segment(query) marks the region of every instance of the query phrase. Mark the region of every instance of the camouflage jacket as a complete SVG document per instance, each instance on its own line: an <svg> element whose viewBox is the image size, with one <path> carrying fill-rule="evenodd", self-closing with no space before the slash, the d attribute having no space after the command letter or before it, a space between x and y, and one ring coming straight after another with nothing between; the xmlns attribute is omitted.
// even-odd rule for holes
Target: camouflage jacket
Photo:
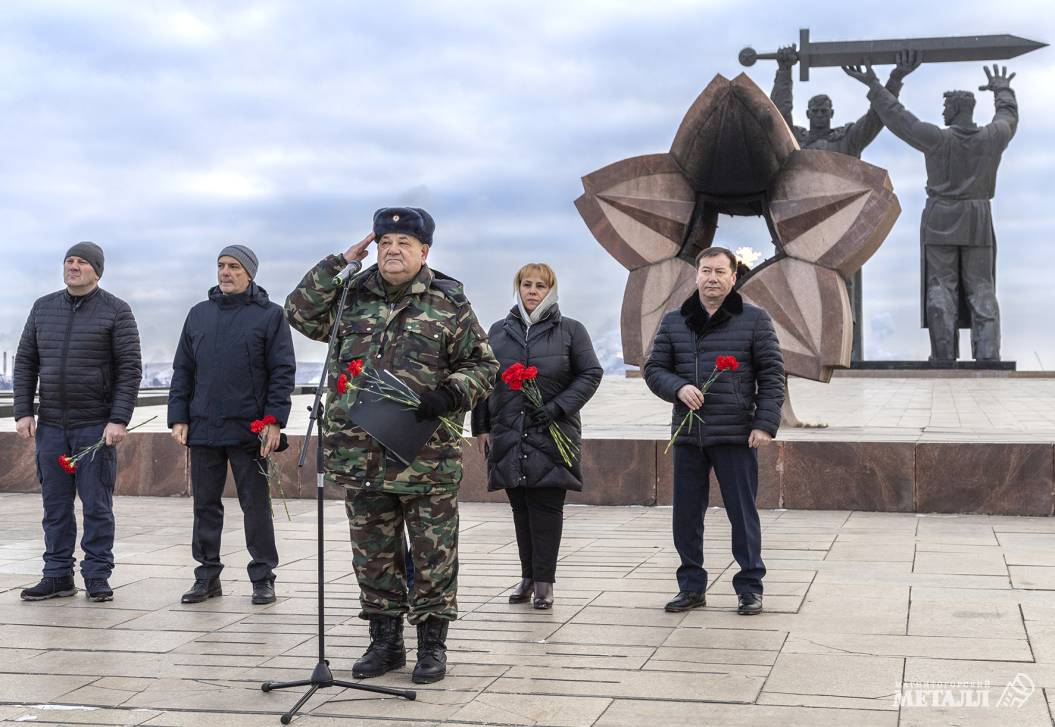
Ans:
<svg viewBox="0 0 1055 727"><path fill-rule="evenodd" d="M461 398L460 411L450 416L457 421L492 390L499 365L459 282L424 266L396 300L389 300L376 264L351 280L346 307L339 326L336 353L327 368L328 392L322 423L325 468L330 482L348 487L406 494L456 491L462 477L461 442L441 426L409 468L360 428L347 421L347 414L356 394L336 395L336 379L351 360L362 359L368 368L389 370L418 393L445 384ZM285 302L286 315L292 327L313 340L326 340L333 324L340 287L334 283L334 276L347 265L342 255L330 255L309 271Z"/></svg>

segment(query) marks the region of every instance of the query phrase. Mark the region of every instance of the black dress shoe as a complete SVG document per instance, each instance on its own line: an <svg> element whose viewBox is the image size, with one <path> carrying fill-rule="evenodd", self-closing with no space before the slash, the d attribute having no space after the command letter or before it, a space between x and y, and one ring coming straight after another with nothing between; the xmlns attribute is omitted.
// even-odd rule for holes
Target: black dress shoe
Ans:
<svg viewBox="0 0 1055 727"><path fill-rule="evenodd" d="M253 591L251 599L252 604L257 605L262 605L276 602L276 596L272 581L266 580L253 583Z"/></svg>
<svg viewBox="0 0 1055 727"><path fill-rule="evenodd" d="M669 602L665 605L665 611L670 612L681 612L706 605L706 596L704 592L681 591Z"/></svg>
<svg viewBox="0 0 1055 727"><path fill-rule="evenodd" d="M738 607L737 612L741 615L756 615L762 613L763 609L761 594L747 593L738 594Z"/></svg>
<svg viewBox="0 0 1055 727"><path fill-rule="evenodd" d="M510 594L507 601L512 604L526 603L530 599L534 587L534 583L532 579L522 579Z"/></svg>
<svg viewBox="0 0 1055 727"><path fill-rule="evenodd" d="M219 576L211 579L196 579L191 589L184 593L181 599L182 603L186 604L203 602L207 599L223 595Z"/></svg>
<svg viewBox="0 0 1055 727"><path fill-rule="evenodd" d="M552 583L539 582L535 582L534 587L533 608L539 610L548 610L552 608L554 599Z"/></svg>

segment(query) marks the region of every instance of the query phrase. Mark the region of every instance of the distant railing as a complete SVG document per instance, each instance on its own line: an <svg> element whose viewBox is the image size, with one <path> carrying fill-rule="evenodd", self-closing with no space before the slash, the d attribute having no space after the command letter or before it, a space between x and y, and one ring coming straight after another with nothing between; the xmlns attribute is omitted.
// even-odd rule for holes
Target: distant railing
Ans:
<svg viewBox="0 0 1055 727"><path fill-rule="evenodd" d="M136 403L137 407L166 405L168 400L168 389L143 387L139 392ZM12 417L14 413L13 396L12 392L0 392L0 418ZM313 395L316 391L318 385L301 385L294 388L293 395Z"/></svg>

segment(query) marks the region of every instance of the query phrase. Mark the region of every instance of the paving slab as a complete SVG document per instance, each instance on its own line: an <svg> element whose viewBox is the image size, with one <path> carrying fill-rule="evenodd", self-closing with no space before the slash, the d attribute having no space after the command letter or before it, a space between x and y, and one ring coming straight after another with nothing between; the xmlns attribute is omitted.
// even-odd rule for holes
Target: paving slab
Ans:
<svg viewBox="0 0 1055 727"><path fill-rule="evenodd" d="M1055 689L1055 569L1050 554L1055 528L1038 518L767 510L761 513L767 613L746 619L736 613L725 513L712 511L705 545L710 578L707 607L670 615L662 607L677 590L669 508L568 506L554 609L546 613L505 600L520 574L511 519L505 504L462 503L461 617L450 629L448 679L419 688L414 703L352 690L321 690L308 704L296 724L382 727L579 726L734 724L789 727L1009 724L1010 708L997 706L1008 683L1035 690L1014 712L1014 725L1050 724L1049 702ZM263 694L259 683L307 678L317 658L313 507L294 502L292 522L279 522L279 602L259 608L250 603L239 519L225 531L224 597L188 606L177 601L191 581L190 516L185 499L117 497L120 519L115 602L97 605L79 597L36 603L19 602L17 588L34 581L40 568L39 499L36 495L1 495L0 570L25 571L0 573L0 720L58 724L124 724L183 727L270 725L304 693L301 689ZM327 654L335 675L346 678L368 642L367 623L358 618L359 607L341 502L326 504ZM898 703L913 683L989 681L989 707ZM407 632L408 664L373 683L409 689L416 640Z"/></svg>

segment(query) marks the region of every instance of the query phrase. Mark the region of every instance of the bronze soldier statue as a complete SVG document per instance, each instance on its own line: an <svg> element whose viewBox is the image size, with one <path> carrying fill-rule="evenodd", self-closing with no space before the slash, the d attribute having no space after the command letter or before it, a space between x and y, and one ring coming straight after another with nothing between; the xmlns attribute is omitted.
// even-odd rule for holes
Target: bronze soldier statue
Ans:
<svg viewBox="0 0 1055 727"><path fill-rule="evenodd" d="M992 122L979 128L973 120L975 96L969 91L951 91L944 93L944 129L916 118L889 91L881 86L870 64L863 66L844 66L844 72L869 87L870 106L891 132L924 154L927 173L927 199L921 222L922 291L923 327L930 329L931 361L953 361L958 358L958 328L971 328L972 356L976 361L1000 361L1000 338L999 309L995 293L995 267L996 245L990 202L995 192L996 176L1002 153L1015 133L1018 121L1017 101L1005 67L984 68L989 81L979 89L994 92L995 114Z"/></svg>
<svg viewBox="0 0 1055 727"><path fill-rule="evenodd" d="M800 57L793 45L780 48L774 55L778 65L770 97L794 134L801 148L842 153L859 159L863 151L876 137L884 125L878 114L871 108L856 121L833 128L831 122L834 115L834 107L830 97L823 93L809 98L806 114L810 125L809 129L794 124L792 113L793 107L793 84L791 70ZM862 274L859 269L853 277L846 280L854 321L852 360L863 359L861 327L862 289ZM905 77L919 66L919 53L900 53L885 87L895 98L899 95Z"/></svg>
<svg viewBox="0 0 1055 727"><path fill-rule="evenodd" d="M859 159L864 149L876 138L884 123L874 110L870 109L855 122L832 128L831 121L834 116L834 108L830 97L825 94L815 95L809 99L806 114L810 124L809 129L794 125L792 114L793 106L792 77L791 70L798 59L797 51L794 45L780 48L776 54L778 67L770 97L793 132L801 148L842 153ZM919 54L900 54L885 87L896 98L899 94L905 77L919 66Z"/></svg>

